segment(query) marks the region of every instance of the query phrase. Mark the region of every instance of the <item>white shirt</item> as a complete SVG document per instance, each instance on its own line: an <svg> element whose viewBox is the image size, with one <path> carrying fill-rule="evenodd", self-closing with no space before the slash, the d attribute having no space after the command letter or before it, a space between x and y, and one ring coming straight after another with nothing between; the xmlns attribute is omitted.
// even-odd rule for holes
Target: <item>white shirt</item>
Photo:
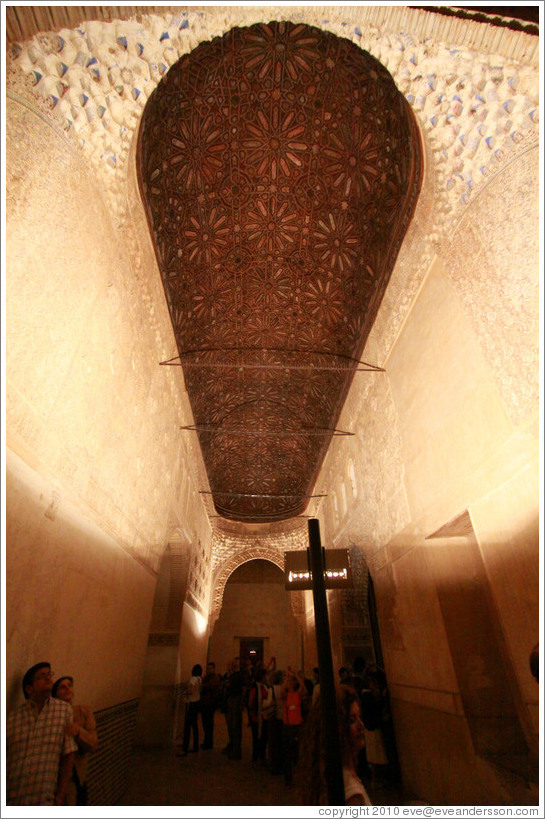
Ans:
<svg viewBox="0 0 545 819"><path fill-rule="evenodd" d="M343 775L345 795L345 800L347 801L352 797L358 794L362 796L364 805L372 806L372 804L362 783L353 770L344 767L343 770Z"/></svg>
<svg viewBox="0 0 545 819"><path fill-rule="evenodd" d="M200 701L200 696L202 680L200 676L192 676L188 684L187 701L190 702L196 702Z"/></svg>

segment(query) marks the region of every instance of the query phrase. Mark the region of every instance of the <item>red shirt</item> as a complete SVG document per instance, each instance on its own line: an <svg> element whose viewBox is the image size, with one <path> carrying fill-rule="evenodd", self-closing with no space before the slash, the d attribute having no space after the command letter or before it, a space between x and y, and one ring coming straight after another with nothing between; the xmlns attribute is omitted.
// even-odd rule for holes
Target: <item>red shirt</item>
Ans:
<svg viewBox="0 0 545 819"><path fill-rule="evenodd" d="M298 689L294 691L287 691L285 695L283 709L283 723L289 725L301 725L303 721L301 707L302 699L301 690Z"/></svg>

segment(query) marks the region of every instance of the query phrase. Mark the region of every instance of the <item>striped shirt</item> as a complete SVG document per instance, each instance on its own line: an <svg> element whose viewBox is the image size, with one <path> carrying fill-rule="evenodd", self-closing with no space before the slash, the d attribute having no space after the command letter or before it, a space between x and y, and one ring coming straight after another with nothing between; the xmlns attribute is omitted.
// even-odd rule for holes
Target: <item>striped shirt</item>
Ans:
<svg viewBox="0 0 545 819"><path fill-rule="evenodd" d="M54 805L61 757L78 750L74 737L66 737L65 728L74 721L72 705L50 697L39 712L37 706L29 700L9 715L6 722L6 787L7 805Z"/></svg>

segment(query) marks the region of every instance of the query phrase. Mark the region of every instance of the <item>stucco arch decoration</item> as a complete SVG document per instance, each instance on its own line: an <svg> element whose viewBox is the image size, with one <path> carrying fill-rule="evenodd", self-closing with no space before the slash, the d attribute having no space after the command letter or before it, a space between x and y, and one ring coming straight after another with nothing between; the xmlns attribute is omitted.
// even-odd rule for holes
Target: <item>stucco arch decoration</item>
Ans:
<svg viewBox="0 0 545 819"><path fill-rule="evenodd" d="M327 534L333 539L328 545L333 548L344 548L347 533L357 531L361 541L366 543L365 560L372 561L374 551L410 523L410 510L405 491L404 467L401 455L401 441L396 410L387 374L378 374L362 383L360 389L352 391L343 409L342 419L347 428L355 428L359 418L365 418L366 436L357 435L339 440L328 452L316 487L317 493L324 493L327 486L330 496L316 502L316 514L327 518L326 505L331 504L331 518L333 517L332 500L334 490L340 495L343 480L350 486L349 460L357 465L357 496L348 495L348 507L334 531Z"/></svg>
<svg viewBox="0 0 545 819"><path fill-rule="evenodd" d="M502 161L525 141L538 139L538 37L400 7L360 6L323 8L278 7L259 8L217 7L160 14L140 14L139 19L83 22L79 28L38 35L25 43L12 44L7 87L16 85L14 74L22 71L63 129L75 139L99 176L117 222L122 225L126 217L126 181L129 150L148 97L171 65L202 42L224 34L234 26L246 26L273 19L307 23L353 41L383 63L413 108L431 152L435 173L435 231L429 239L436 243L452 221L453 212L462 208L488 173L488 164Z"/></svg>
<svg viewBox="0 0 545 819"><path fill-rule="evenodd" d="M209 618L210 634L220 614L225 586L232 573L245 563L254 560L266 560L274 564L283 572L284 568L284 552L279 550L278 546L266 545L255 541L252 546L239 549L222 563L215 573L212 583L211 605ZM304 601L302 592L291 592L290 598L294 615L298 618L304 617Z"/></svg>

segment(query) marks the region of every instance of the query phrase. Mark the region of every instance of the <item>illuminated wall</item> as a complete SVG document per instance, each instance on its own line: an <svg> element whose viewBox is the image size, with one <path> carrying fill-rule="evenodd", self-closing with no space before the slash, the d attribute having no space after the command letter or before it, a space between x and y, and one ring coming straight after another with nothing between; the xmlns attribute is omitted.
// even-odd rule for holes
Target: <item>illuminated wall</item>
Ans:
<svg viewBox="0 0 545 819"><path fill-rule="evenodd" d="M178 428L186 410L182 382L159 363L172 340L170 322L152 302L157 297L152 276L144 280L139 270L143 255L129 255L130 232L116 233L100 190L80 155L36 106L24 99L12 98L7 102L7 252L8 256L6 413L7 417L7 680L9 707L21 699L20 676L32 663L49 658L55 671L75 675L79 694L97 709L139 696L157 571L168 536L182 516L190 538L200 537L206 548L209 528L189 470L187 453Z"/></svg>
<svg viewBox="0 0 545 819"><path fill-rule="evenodd" d="M488 183L455 223L427 272L416 299L384 361L386 372L352 391L340 422L343 429L359 430L360 440L351 439L331 448L318 484L334 488L320 511L327 544L360 548L369 566L377 595L379 621L404 784L434 804L533 804L537 798L535 757L538 745L538 687L529 670L528 656L539 636L538 302L538 152L536 144L527 146L491 174Z"/></svg>

